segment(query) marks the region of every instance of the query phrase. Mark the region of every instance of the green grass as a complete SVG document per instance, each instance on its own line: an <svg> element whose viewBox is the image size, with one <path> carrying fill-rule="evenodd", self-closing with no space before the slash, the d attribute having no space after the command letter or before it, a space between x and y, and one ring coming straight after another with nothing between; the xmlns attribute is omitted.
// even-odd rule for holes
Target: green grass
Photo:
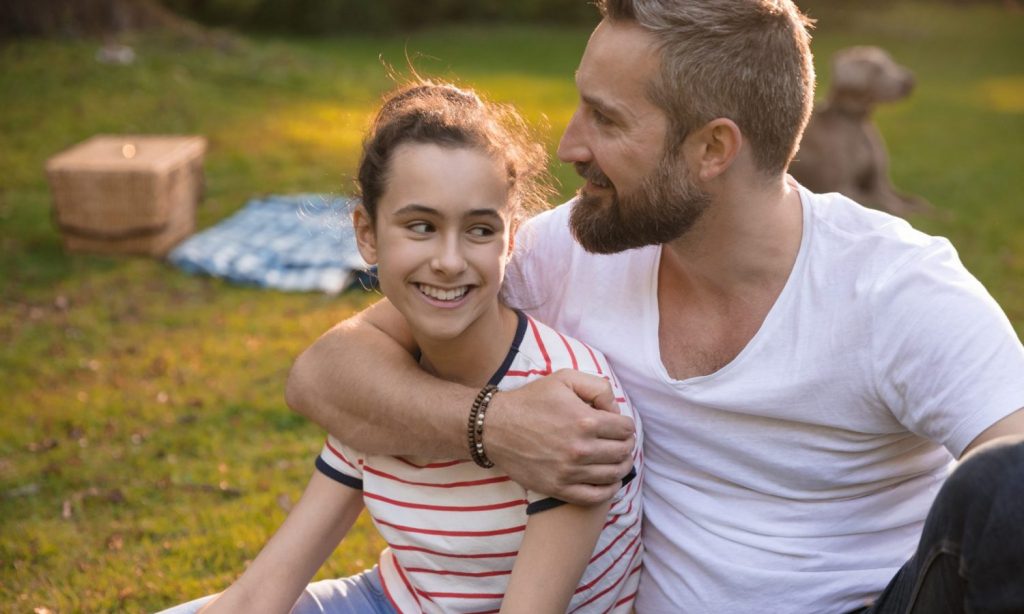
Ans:
<svg viewBox="0 0 1024 614"><path fill-rule="evenodd" d="M552 146L574 107L572 73L587 37L584 29L462 27L392 37L311 40L247 39L228 53L154 37L134 41L140 60L125 68L95 63L95 43L30 41L0 46L0 392L3 420L0 432L0 611L147 611L222 588L251 560L303 488L322 438L317 428L288 412L282 400L283 381L293 357L329 325L374 300L372 295L292 295L230 286L217 281L186 276L158 261L65 254L50 221L50 198L41 167L48 156L97 132L198 133L208 136L207 197L200 209L200 226L217 222L259 192L346 192L363 126L380 92L390 86L381 60L404 72L408 56L423 74L452 76L523 108ZM827 59L837 48L856 43L881 44L916 72L919 88L910 101L880 109L877 118L891 150L896 185L929 198L951 217L914 220L924 230L952 238L964 260L1002 304L1020 335L1024 328L1024 83L1024 17L997 9L900 4L881 15L822 13L814 42L823 83L828 79ZM321 577L348 574L372 563L381 543L364 518L321 573ZM570 169L556 168L567 195L575 184Z"/></svg>

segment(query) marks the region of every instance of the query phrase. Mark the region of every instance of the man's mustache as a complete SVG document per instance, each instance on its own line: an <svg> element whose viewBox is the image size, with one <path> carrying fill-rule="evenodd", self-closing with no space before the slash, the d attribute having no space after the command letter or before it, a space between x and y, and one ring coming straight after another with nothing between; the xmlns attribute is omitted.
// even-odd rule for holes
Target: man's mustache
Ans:
<svg viewBox="0 0 1024 614"><path fill-rule="evenodd" d="M597 165L591 162L577 162L573 164L578 175L596 185L603 186L611 186L611 181L600 169Z"/></svg>

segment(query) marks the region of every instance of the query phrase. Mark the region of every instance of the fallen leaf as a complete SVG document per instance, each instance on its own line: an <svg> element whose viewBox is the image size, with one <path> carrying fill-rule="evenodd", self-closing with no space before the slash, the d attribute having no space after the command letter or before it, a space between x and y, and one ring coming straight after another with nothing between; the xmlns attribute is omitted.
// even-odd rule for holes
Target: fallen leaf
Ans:
<svg viewBox="0 0 1024 614"><path fill-rule="evenodd" d="M61 515L63 519L67 520L72 517L72 508L70 500L64 500L62 504L62 508Z"/></svg>
<svg viewBox="0 0 1024 614"><path fill-rule="evenodd" d="M167 369L167 361L161 357L156 357L150 364L147 370L149 376L154 377L158 377L164 375Z"/></svg>
<svg viewBox="0 0 1024 614"><path fill-rule="evenodd" d="M13 498L18 497L31 496L36 494L40 491L40 487L38 483L30 483L8 490L6 495Z"/></svg>
<svg viewBox="0 0 1024 614"><path fill-rule="evenodd" d="M27 447L29 451L34 453L39 452L44 452L52 449L58 446L59 444L57 440L53 438L46 438L39 442L30 442Z"/></svg>
<svg viewBox="0 0 1024 614"><path fill-rule="evenodd" d="M287 513L291 511L293 504L288 494L281 493L276 499L276 501L280 509Z"/></svg>
<svg viewBox="0 0 1024 614"><path fill-rule="evenodd" d="M107 549L111 551L119 551L123 549L124 541L122 534L115 533L108 537L106 544Z"/></svg>

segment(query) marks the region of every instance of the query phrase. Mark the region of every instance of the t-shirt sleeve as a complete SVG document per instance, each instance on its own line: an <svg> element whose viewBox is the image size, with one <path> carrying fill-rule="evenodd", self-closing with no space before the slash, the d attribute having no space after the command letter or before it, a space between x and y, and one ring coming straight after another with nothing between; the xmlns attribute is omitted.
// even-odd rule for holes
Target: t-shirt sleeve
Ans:
<svg viewBox="0 0 1024 614"><path fill-rule="evenodd" d="M570 271L573 251L578 246L572 238L568 225L569 203L544 212L525 222L516 233L513 255L507 267L501 297L507 305L530 312L544 321L555 321L554 313L548 313L556 309Z"/></svg>
<svg viewBox="0 0 1024 614"><path fill-rule="evenodd" d="M363 490L362 472L363 460L362 455L342 443L329 434L320 453L315 462L316 469L326 476L342 484L358 490Z"/></svg>
<svg viewBox="0 0 1024 614"><path fill-rule="evenodd" d="M879 281L873 293L872 349L878 393L900 422L913 432L942 444L957 458L982 431L1024 405L1024 349L1006 315L980 282L964 268L952 246L946 240L938 240L893 266L891 274Z"/></svg>

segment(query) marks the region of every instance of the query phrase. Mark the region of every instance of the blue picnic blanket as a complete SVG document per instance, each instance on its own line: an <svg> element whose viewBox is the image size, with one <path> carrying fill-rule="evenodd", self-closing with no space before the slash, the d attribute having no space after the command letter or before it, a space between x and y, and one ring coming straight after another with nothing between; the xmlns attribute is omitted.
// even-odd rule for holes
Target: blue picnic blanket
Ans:
<svg viewBox="0 0 1024 614"><path fill-rule="evenodd" d="M215 225L192 236L173 249L168 256L169 262L187 272L221 277L235 282L288 291L319 291L337 293L365 279L366 264L358 253L349 215L348 199L317 194L267 196L252 200L236 213Z"/></svg>

